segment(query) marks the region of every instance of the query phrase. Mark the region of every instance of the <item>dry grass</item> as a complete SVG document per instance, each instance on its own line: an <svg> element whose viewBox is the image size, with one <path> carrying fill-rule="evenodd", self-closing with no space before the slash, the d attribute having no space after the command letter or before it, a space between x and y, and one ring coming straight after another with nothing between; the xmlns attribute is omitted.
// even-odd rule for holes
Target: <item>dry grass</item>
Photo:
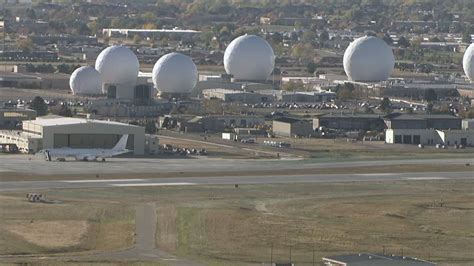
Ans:
<svg viewBox="0 0 474 266"><path fill-rule="evenodd" d="M426 183L404 182L397 183L294 185L288 185L252 188L253 194L246 191L232 192L226 189L221 192L214 191L213 197L179 204L172 204L176 208L166 207L157 210L162 221L158 224L159 235L157 239L160 246L183 256L196 257L210 262L230 264L269 262L270 246L274 246L274 259L278 261L287 261L290 245L293 249L293 260L298 264L310 264L312 257L312 250L315 249L317 258L333 254L356 252L381 252L384 245L388 252L400 254L402 248L405 255L432 259L444 265L473 265L474 257L471 251L474 244L474 235L472 231L474 224L474 191L472 182L432 182Z"/></svg>
<svg viewBox="0 0 474 266"><path fill-rule="evenodd" d="M273 261L287 261L292 246L292 260L298 265L311 265L312 253L314 248L317 262L324 256L356 252L381 252L384 245L387 252L400 254L402 248L405 255L434 260L442 265L473 265L474 227L474 187L472 181L435 180L431 181L398 181L376 182L261 185L219 186L120 188L104 188L48 191L48 198L65 200L67 206L32 204L19 200L20 193L7 193L1 198L0 251L8 250L12 253L35 253L46 252L35 245L17 238L3 227L3 221L20 220L31 216L37 219L53 221L70 220L86 220L92 225L77 250L106 250L120 248L134 239L130 234L133 229L133 213L127 212L132 205L147 202L156 202L158 218L156 241L160 248L178 255L201 261L205 265L238 265L259 263L270 260L270 248L273 244Z"/></svg>
<svg viewBox="0 0 474 266"><path fill-rule="evenodd" d="M68 197L45 192L49 198L64 201L60 204L53 204L31 203L27 202L22 193L15 193L11 195L3 195L0 199L0 254L31 254L77 252L100 250L112 250L130 247L133 241L134 223L134 208L124 204L119 204L108 202L87 201L87 202L74 200Z"/></svg>
<svg viewBox="0 0 474 266"><path fill-rule="evenodd" d="M5 225L5 229L25 239L26 241L38 246L54 249L70 247L71 246L79 245L82 237L87 233L89 225L87 221L39 221L33 222L33 220L29 222L23 221L18 223Z"/></svg>

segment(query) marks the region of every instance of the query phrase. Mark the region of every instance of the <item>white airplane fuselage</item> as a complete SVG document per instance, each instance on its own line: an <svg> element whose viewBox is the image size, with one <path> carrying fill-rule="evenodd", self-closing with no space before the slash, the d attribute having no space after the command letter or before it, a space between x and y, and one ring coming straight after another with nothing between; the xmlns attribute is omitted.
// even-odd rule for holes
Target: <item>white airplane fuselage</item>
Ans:
<svg viewBox="0 0 474 266"><path fill-rule="evenodd" d="M75 158L76 160L91 161L95 161L99 160L103 161L107 158L123 154L130 152L130 150L126 149L126 145L128 137L128 135L123 135L117 143L112 149L81 148L73 148L69 147L59 148L46 149L39 151L44 154L47 161L52 161L54 157L58 160L64 160L67 158Z"/></svg>
<svg viewBox="0 0 474 266"><path fill-rule="evenodd" d="M53 158L74 158L77 160L91 161L108 158L119 155L124 154L129 152L129 150L123 150L101 149L78 149L66 147L63 148L47 149L43 151L47 153Z"/></svg>

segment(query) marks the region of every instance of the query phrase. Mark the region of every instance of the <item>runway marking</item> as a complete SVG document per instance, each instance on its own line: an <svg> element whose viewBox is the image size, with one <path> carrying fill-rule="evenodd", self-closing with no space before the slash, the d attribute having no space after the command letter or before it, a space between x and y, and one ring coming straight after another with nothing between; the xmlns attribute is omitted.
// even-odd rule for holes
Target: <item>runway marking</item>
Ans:
<svg viewBox="0 0 474 266"><path fill-rule="evenodd" d="M92 183L109 182L130 182L139 181L143 181L146 179L102 179L96 180L92 179L94 180L69 180L63 181L61 182L70 183Z"/></svg>
<svg viewBox="0 0 474 266"><path fill-rule="evenodd" d="M411 180L443 180L448 178L440 177L409 177L406 179Z"/></svg>
<svg viewBox="0 0 474 266"><path fill-rule="evenodd" d="M181 186L196 185L196 183L180 182L177 182L173 183L142 183L124 184L111 184L111 186L120 187L133 187L152 186Z"/></svg>
<svg viewBox="0 0 474 266"><path fill-rule="evenodd" d="M398 174L392 173L372 173L370 174L354 174L357 176L393 176Z"/></svg>

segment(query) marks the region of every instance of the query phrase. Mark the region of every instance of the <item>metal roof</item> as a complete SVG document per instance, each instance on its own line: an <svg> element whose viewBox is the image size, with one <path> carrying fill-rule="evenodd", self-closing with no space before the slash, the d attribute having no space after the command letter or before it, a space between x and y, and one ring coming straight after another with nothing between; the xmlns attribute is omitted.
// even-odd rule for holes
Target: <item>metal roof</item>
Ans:
<svg viewBox="0 0 474 266"><path fill-rule="evenodd" d="M127 126L131 126L135 127L137 126L113 121L97 120L85 119L79 118L61 117L59 118L37 118L36 120L32 120L24 121L24 123L29 123L40 126L44 127L51 126L59 126L68 125L85 124L90 123L103 124L116 125Z"/></svg>
<svg viewBox="0 0 474 266"><path fill-rule="evenodd" d="M287 117L280 117L282 118L278 118L274 119L274 121L286 123L292 123L290 124L302 121L305 121L303 120Z"/></svg>

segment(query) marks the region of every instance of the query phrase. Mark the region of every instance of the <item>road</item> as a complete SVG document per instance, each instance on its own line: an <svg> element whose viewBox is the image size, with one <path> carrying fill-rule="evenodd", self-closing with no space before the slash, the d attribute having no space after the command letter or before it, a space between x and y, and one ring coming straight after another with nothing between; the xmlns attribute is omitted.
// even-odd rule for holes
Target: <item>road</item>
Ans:
<svg viewBox="0 0 474 266"><path fill-rule="evenodd" d="M150 178L110 179L104 179L45 181L0 182L0 192L15 191L26 191L55 189L104 188L133 187L168 186L219 185L252 184L279 184L302 183L335 182L351 182L384 181L411 180L417 181L430 180L455 180L459 179L470 180L474 180L474 174L471 172L438 172L434 173L390 173L368 174L341 174L283 175L236 176L195 177L159 178Z"/></svg>

